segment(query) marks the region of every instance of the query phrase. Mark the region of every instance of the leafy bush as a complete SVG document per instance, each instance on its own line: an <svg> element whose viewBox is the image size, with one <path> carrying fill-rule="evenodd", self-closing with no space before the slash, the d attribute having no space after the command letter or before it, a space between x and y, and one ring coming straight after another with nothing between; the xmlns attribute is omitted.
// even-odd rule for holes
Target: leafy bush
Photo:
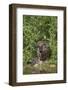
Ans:
<svg viewBox="0 0 68 90"><path fill-rule="evenodd" d="M24 15L23 18L23 41L24 39L23 46L23 57L24 63L25 65L28 61L32 60L33 57L36 57L36 45L39 40L46 40L48 43L51 50L51 56L49 60L51 64L52 62L55 63L56 63L57 57L57 17L55 16L36 16L28 15Z"/></svg>

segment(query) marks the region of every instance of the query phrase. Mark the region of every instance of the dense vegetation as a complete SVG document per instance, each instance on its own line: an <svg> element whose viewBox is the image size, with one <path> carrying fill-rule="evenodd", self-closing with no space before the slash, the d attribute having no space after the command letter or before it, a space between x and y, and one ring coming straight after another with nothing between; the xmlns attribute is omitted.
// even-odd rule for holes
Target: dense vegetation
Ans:
<svg viewBox="0 0 68 90"><path fill-rule="evenodd" d="M23 47L23 58L24 66L28 64L26 63L31 60L32 60L33 57L36 57L36 45L39 40L46 40L48 43L51 50L51 57L49 59L49 63L53 63L56 64L57 62L57 17L55 16L36 16L28 15L24 15L23 18L23 38L24 40L23 44L24 42Z"/></svg>

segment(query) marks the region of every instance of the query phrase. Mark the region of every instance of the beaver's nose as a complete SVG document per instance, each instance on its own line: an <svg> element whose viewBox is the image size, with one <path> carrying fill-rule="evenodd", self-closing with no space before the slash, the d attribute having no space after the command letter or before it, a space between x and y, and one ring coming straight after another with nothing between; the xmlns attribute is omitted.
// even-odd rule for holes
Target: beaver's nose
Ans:
<svg viewBox="0 0 68 90"><path fill-rule="evenodd" d="M42 53L42 51L39 52Z"/></svg>

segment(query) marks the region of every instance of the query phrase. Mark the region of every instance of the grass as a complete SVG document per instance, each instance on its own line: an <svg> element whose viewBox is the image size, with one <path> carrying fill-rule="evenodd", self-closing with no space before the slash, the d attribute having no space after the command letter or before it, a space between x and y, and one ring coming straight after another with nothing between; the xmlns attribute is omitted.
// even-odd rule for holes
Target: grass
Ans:
<svg viewBox="0 0 68 90"><path fill-rule="evenodd" d="M32 66L31 64L28 64L24 66L23 74L41 74L46 73L44 74L51 73L57 73L57 64L56 63L46 62L48 63L37 64Z"/></svg>

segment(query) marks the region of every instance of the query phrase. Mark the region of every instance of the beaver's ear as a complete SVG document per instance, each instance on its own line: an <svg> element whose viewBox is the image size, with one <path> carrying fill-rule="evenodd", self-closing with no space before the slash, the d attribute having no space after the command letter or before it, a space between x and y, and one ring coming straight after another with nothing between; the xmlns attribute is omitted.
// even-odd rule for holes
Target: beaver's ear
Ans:
<svg viewBox="0 0 68 90"><path fill-rule="evenodd" d="M45 45L45 47L49 48L49 44L47 43L43 44Z"/></svg>
<svg viewBox="0 0 68 90"><path fill-rule="evenodd" d="M38 49L39 45L39 42L37 42L36 46Z"/></svg>
<svg viewBox="0 0 68 90"><path fill-rule="evenodd" d="M37 44L36 47L37 48L40 46Z"/></svg>

